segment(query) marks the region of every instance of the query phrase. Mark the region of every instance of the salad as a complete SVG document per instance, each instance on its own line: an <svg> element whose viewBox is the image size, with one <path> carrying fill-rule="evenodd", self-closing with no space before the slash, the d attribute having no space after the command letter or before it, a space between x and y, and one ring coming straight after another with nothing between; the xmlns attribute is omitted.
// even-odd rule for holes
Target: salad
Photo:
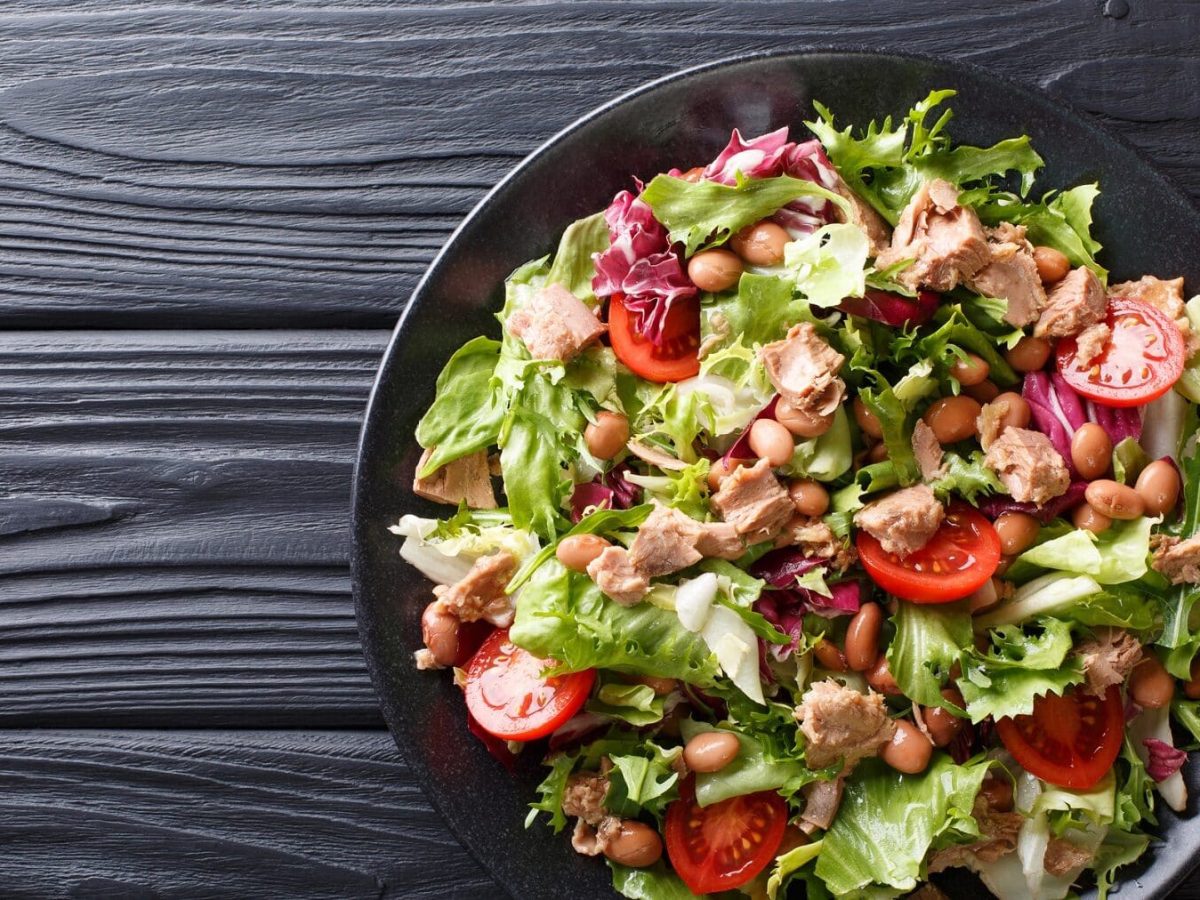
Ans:
<svg viewBox="0 0 1200 900"><path fill-rule="evenodd" d="M950 91L935 91L899 119L843 128L821 104L798 141L785 128L748 140L735 130L726 148L707 164L631 180L606 209L569 225L553 255L524 264L505 281L500 338L474 337L448 360L415 437L424 449L413 490L455 508L444 518L402 517L400 554L437 585L423 615L418 668L446 669L465 695L469 727L504 765L530 755L547 766L527 821L607 863L621 895L655 900L734 892L757 898L939 896L937 872L966 867L1001 898L1063 898L1079 883L1109 892L1118 871L1153 848L1157 795L1174 811L1186 808L1185 751L1200 745L1200 460L1195 439L1200 389L1200 296L1185 303L1182 278L1110 279L1091 229L1096 184L1034 192L1042 159L1024 135L979 148L950 141Z"/></svg>

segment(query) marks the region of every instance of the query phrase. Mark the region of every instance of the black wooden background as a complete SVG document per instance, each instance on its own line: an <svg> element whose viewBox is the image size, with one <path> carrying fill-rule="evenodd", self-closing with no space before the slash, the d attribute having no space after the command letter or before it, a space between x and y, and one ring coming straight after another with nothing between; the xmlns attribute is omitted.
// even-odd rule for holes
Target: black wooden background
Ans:
<svg viewBox="0 0 1200 900"><path fill-rule="evenodd" d="M379 717L355 633L347 570L347 509L355 439L376 362L419 275L463 214L512 164L571 119L628 88L681 67L742 52L813 44L893 47L966 59L1046 88L1100 118L1200 197L1200 4L1192 0L800 0L728 3L640 2L167 3L99 0L10 0L0 5L0 621L0 896L496 897L496 887L448 834L411 781ZM1200 898L1200 877L1177 895Z"/></svg>

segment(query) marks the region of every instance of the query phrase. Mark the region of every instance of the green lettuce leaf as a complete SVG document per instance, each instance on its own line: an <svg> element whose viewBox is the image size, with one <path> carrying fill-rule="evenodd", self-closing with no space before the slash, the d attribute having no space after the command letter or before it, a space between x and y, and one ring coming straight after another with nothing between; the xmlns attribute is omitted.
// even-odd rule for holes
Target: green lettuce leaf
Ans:
<svg viewBox="0 0 1200 900"><path fill-rule="evenodd" d="M711 464L707 459L702 458L678 471L664 470L661 475L641 475L626 473L623 477L628 481L643 488L647 500L654 499L667 506L678 509L690 517L703 521L709 518L708 489L707 478Z"/></svg>
<svg viewBox="0 0 1200 900"><path fill-rule="evenodd" d="M1149 540L1152 527L1160 520L1156 518L1140 517L1134 520L1114 522L1112 526L1098 536L1084 529L1073 529L1062 536L1042 543L1026 551L1018 558L1017 563L1042 569L1051 569L1089 575L1100 584L1109 585L1137 580L1148 572ZM1019 570L1012 577L1019 580L1023 573Z"/></svg>
<svg viewBox="0 0 1200 900"><path fill-rule="evenodd" d="M501 392L493 388L491 382L499 359L501 343L482 336L469 341L453 354L438 377L435 399L417 426L416 437L422 448L434 450L418 475L426 478L443 465L496 444L507 407L507 401Z"/></svg>
<svg viewBox="0 0 1200 900"><path fill-rule="evenodd" d="M740 338L747 348L782 339L793 324L813 320L808 301L795 295L795 284L791 278L745 271L740 277L736 293L705 296L701 307L702 340L707 340L713 335L726 337L716 347Z"/></svg>
<svg viewBox="0 0 1200 900"><path fill-rule="evenodd" d="M635 727L644 727L661 721L664 714L664 698L656 695L652 688L643 684L627 684L611 681L601 685L585 706L588 712L623 721Z"/></svg>
<svg viewBox="0 0 1200 900"><path fill-rule="evenodd" d="M1194 750L1200 748L1200 701L1176 698L1172 701L1171 712L1177 723L1192 735L1193 742L1185 747L1181 745L1182 749Z"/></svg>
<svg viewBox="0 0 1200 900"><path fill-rule="evenodd" d="M806 237L786 245L784 264L793 273L797 290L807 298L808 302L817 307L834 307L847 297L861 297L865 290L865 271L870 248L866 233L854 224L835 224L824 226Z"/></svg>
<svg viewBox="0 0 1200 900"><path fill-rule="evenodd" d="M960 202L972 204L985 225L995 226L1004 221L1026 226L1028 239L1036 245L1050 246L1065 254L1074 266L1089 266L1102 281L1107 279L1107 270L1096 262L1095 255L1102 247L1091 235L1093 201L1099 194L1098 184L1078 186L1066 191L1049 193L1039 203L1031 203L1012 194L974 192L960 197Z"/></svg>
<svg viewBox="0 0 1200 900"><path fill-rule="evenodd" d="M876 387L861 389L858 396L866 407L879 420L888 454L888 462L893 469L900 486L908 486L920 481L920 472L912 448L912 433L908 418L908 412L884 378L875 373Z"/></svg>
<svg viewBox="0 0 1200 900"><path fill-rule="evenodd" d="M1129 436L1120 442L1114 448L1112 456L1114 479L1124 484L1133 485L1141 472L1151 461L1137 440Z"/></svg>
<svg viewBox="0 0 1200 900"><path fill-rule="evenodd" d="M1095 857L1088 867L1095 871L1098 900L1106 900L1116 880L1115 871L1120 867L1131 864L1141 857L1149 847L1150 836L1110 828L1095 853Z"/></svg>
<svg viewBox="0 0 1200 900"><path fill-rule="evenodd" d="M547 813L550 817L549 825L557 835L567 825L567 818L562 809L562 801L567 781L575 766L577 759L576 755L559 754L550 758L547 763L550 767L550 771L536 789L541 798L530 805L531 809L525 821L525 827L529 828L537 818L539 812Z"/></svg>
<svg viewBox="0 0 1200 900"><path fill-rule="evenodd" d="M563 520L562 505L573 486L564 468L564 462L571 457L564 440L583 431L585 420L570 391L551 383L549 378L539 373L529 378L511 402L499 439L501 450L500 459L508 505L514 524L519 528L527 528L545 538L552 538Z"/></svg>
<svg viewBox="0 0 1200 900"><path fill-rule="evenodd" d="M509 638L537 657L558 660L560 672L578 671L588 668L611 668L633 673L674 678L701 686L710 685L718 672L717 660L701 637L685 630L674 613L645 602L626 608L607 599L586 574L568 572L556 559L545 563L523 589Z"/></svg>
<svg viewBox="0 0 1200 900"><path fill-rule="evenodd" d="M1076 657L1069 656L1072 646L1070 626L1060 619L1043 618L1024 627L1004 625L992 630L989 635L991 646L983 653L970 646L963 654L963 677L956 683L964 698L971 721L977 723L990 715L998 718L1032 713L1035 698L1049 693L1062 694L1066 688L1083 680L1082 662Z"/></svg>
<svg viewBox="0 0 1200 900"><path fill-rule="evenodd" d="M672 176L659 174L645 188L640 198L652 208L655 218L668 229L671 242L685 244L685 255L689 257L702 248L718 246L742 229L767 217L799 197L821 197L845 209L848 203L838 195L811 182L784 176L750 180L739 177L737 185L726 185L713 181L690 182Z"/></svg>
<svg viewBox="0 0 1200 900"><path fill-rule="evenodd" d="M1004 140L986 149L965 145L952 146L945 128L953 113L948 109L942 111L928 124L932 113L946 100L955 95L953 90L932 91L894 127L890 116L881 123L871 122L857 138L850 127L840 131L835 128L832 114L822 105L814 103L820 118L805 124L821 141L835 165L849 185L893 225L922 182L934 178L941 178L962 187L992 181L1010 172L1019 174L1023 194L1031 188L1034 175L1043 164L1041 157L1030 147L1028 136Z"/></svg>
<svg viewBox="0 0 1200 900"><path fill-rule="evenodd" d="M972 644L972 631L970 611L964 601L951 604L927 605L901 602L892 620L897 631L887 650L889 669L906 697L925 706L942 706L944 702L941 691L949 679L950 671L964 649Z"/></svg>
<svg viewBox="0 0 1200 900"><path fill-rule="evenodd" d="M650 867L632 868L607 860L609 867L612 871L614 889L623 896L632 900L696 900L696 897L683 883L661 860Z"/></svg>
<svg viewBox="0 0 1200 900"><path fill-rule="evenodd" d="M824 482L833 481L849 471L853 462L853 452L851 432L845 406L839 406L828 431L818 437L796 442L792 458L781 470L790 477L813 479Z"/></svg>
<svg viewBox="0 0 1200 900"><path fill-rule="evenodd" d="M767 883L767 897L771 900L775 900L779 895L780 889L784 887L797 871L819 856L823 845L822 839L796 847L777 857Z"/></svg>
<svg viewBox="0 0 1200 900"><path fill-rule="evenodd" d="M990 764L987 760L957 766L946 754L936 753L929 767L919 775L903 775L875 758L862 761L847 780L841 809L830 830L826 833L815 871L835 896L857 892L875 884L903 891L914 889L921 876L923 860L934 841L945 836L979 834L970 811Z"/></svg>
<svg viewBox="0 0 1200 900"><path fill-rule="evenodd" d="M983 628L1022 623L1040 616L1051 616L1089 626L1107 625L1126 628L1144 635L1157 631L1160 623L1159 608L1155 590L1141 582L1102 587L1090 576L1059 572L1046 575L1022 585L1011 599L977 619L977 625Z"/></svg>
<svg viewBox="0 0 1200 900"><path fill-rule="evenodd" d="M683 753L681 746L665 750L651 741L647 741L634 753L609 755L613 768L609 775L610 786L605 798L605 805L613 814L624 817L635 817L644 812L651 814L661 823L668 805L678 797L678 773L673 767Z"/></svg>
<svg viewBox="0 0 1200 900"><path fill-rule="evenodd" d="M586 301L595 300L591 285L595 272L593 254L602 252L610 247L610 236L603 212L598 212L588 217L574 221L563 233L546 278L546 284L560 284L581 299Z"/></svg>
<svg viewBox="0 0 1200 900"><path fill-rule="evenodd" d="M1004 494L1007 490L994 471L984 464L984 452L972 450L967 458L954 452L944 452L943 461L947 473L929 486L944 500L952 493L962 497L972 504L976 503L981 495Z"/></svg>
<svg viewBox="0 0 1200 900"><path fill-rule="evenodd" d="M763 745L752 736L729 728L720 728L692 720L684 720L681 724L681 733L686 742L701 733L720 731L732 733L738 738L740 750L733 762L717 772L696 774L695 787L697 802L703 807L734 797L766 790L779 790L790 794L819 777L819 773L812 772L796 759L769 760Z"/></svg>
<svg viewBox="0 0 1200 900"><path fill-rule="evenodd" d="M970 321L959 304L941 306L935 316L936 329L922 338L915 332L895 342L894 351L899 359L916 362L933 361L944 374L952 364L969 352L982 358L989 364L989 378L1000 387L1010 387L1018 383L1018 376L998 349L996 339L986 334Z"/></svg>

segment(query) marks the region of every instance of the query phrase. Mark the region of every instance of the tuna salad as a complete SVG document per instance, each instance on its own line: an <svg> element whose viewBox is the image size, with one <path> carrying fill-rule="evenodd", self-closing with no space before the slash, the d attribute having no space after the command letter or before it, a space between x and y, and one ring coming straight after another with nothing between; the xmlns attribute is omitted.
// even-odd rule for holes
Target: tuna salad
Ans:
<svg viewBox="0 0 1200 900"><path fill-rule="evenodd" d="M1186 752L1200 745L1200 460L1195 437L1200 386L1200 302L1173 272L1108 274L1091 228L1098 184L1034 189L1043 161L1024 135L981 148L951 142L950 91L935 91L900 118L848 128L818 103L812 120L748 139L735 129L725 149L660 173L636 172L606 208L569 225L553 253L519 267L505 282L496 335L471 339L448 360L415 435L422 452L413 492L448 507L443 518L403 516L399 554L436 584L423 606L415 666L452 680L465 696L466 725L496 759L497 778L520 756L546 765L526 826L608 866L616 892L645 900L739 893L755 898L946 896L940 887L976 877L999 898L1056 900L1091 885L1105 898L1124 867L1154 853L1157 803L1184 811Z"/></svg>

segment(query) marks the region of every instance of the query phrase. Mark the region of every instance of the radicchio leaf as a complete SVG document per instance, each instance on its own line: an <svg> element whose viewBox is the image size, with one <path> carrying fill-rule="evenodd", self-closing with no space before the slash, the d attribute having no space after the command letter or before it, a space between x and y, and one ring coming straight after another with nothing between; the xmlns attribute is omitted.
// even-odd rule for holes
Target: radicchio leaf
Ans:
<svg viewBox="0 0 1200 900"><path fill-rule="evenodd" d="M753 563L749 569L750 574L777 588L793 588L798 577L814 569L826 566L829 561L819 557L805 556L799 547L784 547L767 553Z"/></svg>
<svg viewBox="0 0 1200 900"><path fill-rule="evenodd" d="M597 476L590 482L575 485L570 500L571 520L574 525L582 519L589 509L613 508L618 509L627 509L637 504L641 494L641 489L624 479L624 474L630 470L626 463L622 463L608 472Z"/></svg>
<svg viewBox="0 0 1200 900"><path fill-rule="evenodd" d="M910 298L894 293L869 288L861 298L846 298L839 304L839 308L848 314L877 321L892 327L918 326L931 318L938 307L940 295L930 291L921 291L916 298Z"/></svg>
<svg viewBox="0 0 1200 900"><path fill-rule="evenodd" d="M1154 781L1161 782L1178 772L1186 760L1187 753L1157 738L1149 738L1142 741L1148 753L1148 758L1146 768L1147 772Z"/></svg>
<svg viewBox="0 0 1200 900"><path fill-rule="evenodd" d="M1037 518L1041 523L1045 524L1082 502L1087 485L1085 481L1078 480L1072 481L1065 493L1038 506L1030 502L1020 502L1003 495L980 497L977 504L980 511L990 518L994 519L1002 514L1012 512L1022 512Z"/></svg>

